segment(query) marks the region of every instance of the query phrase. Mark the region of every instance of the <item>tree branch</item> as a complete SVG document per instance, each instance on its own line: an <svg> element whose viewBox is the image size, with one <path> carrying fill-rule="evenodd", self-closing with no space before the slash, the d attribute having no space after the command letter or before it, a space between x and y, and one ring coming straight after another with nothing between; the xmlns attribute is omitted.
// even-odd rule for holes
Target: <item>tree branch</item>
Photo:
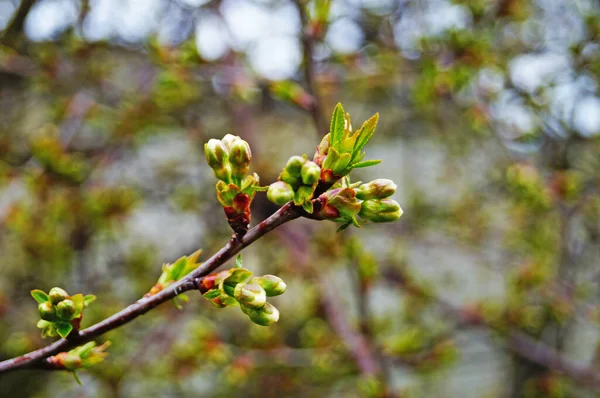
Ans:
<svg viewBox="0 0 600 398"><path fill-rule="evenodd" d="M10 21L4 31L4 34L0 38L0 44L2 44L11 47L15 45L15 44L23 33L25 21L29 12L37 0L22 0L18 8Z"/></svg>
<svg viewBox="0 0 600 398"><path fill-rule="evenodd" d="M309 21L305 6L305 2L301 0L296 0L295 3L301 21L302 31L301 39L302 41L304 64L304 73L306 82L308 86L308 91L312 98L310 112L319 134L324 135L328 132L328 124L323 114L322 102L318 90L316 79L316 75L314 59L314 34L308 29Z"/></svg>
<svg viewBox="0 0 600 398"><path fill-rule="evenodd" d="M516 329L511 329L507 331L499 331L506 335L506 347L512 352L520 357L542 366L548 369L562 373L590 388L600 392L600 373L595 368L566 357L556 350ZM394 282L402 286L402 288L411 294L431 300L452 317L460 326L482 326L493 330L497 329L477 313L462 310L451 305L440 298L432 295L424 290L402 271L397 269L386 272L386 280Z"/></svg>
<svg viewBox="0 0 600 398"><path fill-rule="evenodd" d="M302 209L289 203L282 207L276 212L249 231L243 238L239 239L234 236L227 244L195 270L184 278L155 295L141 299L108 318L77 333L73 332L67 339L61 339L45 347L17 357L0 362L0 373L23 368L34 368L51 369L50 365L44 359L83 344L92 340L105 333L128 323L161 304L189 290L195 290L202 279L234 256L244 248L277 227L299 217L303 214Z"/></svg>

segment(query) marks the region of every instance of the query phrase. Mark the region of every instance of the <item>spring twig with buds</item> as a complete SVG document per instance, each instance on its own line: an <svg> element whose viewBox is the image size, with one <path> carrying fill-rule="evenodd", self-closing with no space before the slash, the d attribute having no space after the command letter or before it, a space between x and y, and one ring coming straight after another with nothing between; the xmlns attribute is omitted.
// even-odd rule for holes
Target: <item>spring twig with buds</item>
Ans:
<svg viewBox="0 0 600 398"><path fill-rule="evenodd" d="M217 307L239 306L252 322L266 326L278 321L280 313L266 298L284 293L286 286L282 279L271 274L252 278L252 272L243 268L239 256L235 268L214 274L209 274L237 254L245 247L280 225L299 217L340 222L344 228L350 225L360 226L366 222L391 222L399 219L402 214L399 204L389 198L395 191L396 185L388 180L378 179L366 184L350 183L349 173L355 168L373 166L380 161L363 161L363 149L374 133L378 116L371 117L357 132L352 132L349 116L339 103L334 112L329 132L319 145L312 161L306 156L292 156L277 181L269 187L260 187L257 173L249 174L251 157L250 145L239 137L228 134L221 140L212 139L205 146L206 159L217 179L216 196L223 207L228 222L234 233L229 243L203 263L197 263L201 250L179 259L174 264L164 264L158 281L143 298L116 314L86 329L78 330L83 308L94 300L94 296L75 295L71 297L63 289L53 288L48 296L41 290L31 291L38 304L42 324L38 324L48 337L59 335L63 338L46 347L21 356L0 362L0 373L20 368L60 369L71 371L96 363L104 358L106 345L95 347L94 338L125 324L168 300L181 297L184 292L197 289ZM254 228L249 229L251 217L250 206L256 192L268 190L267 197L282 208Z"/></svg>

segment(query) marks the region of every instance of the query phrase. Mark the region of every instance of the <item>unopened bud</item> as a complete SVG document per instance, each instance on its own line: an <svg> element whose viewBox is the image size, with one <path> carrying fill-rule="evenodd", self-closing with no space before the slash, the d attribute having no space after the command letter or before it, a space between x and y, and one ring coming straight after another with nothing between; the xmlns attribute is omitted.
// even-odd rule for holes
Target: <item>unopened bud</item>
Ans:
<svg viewBox="0 0 600 398"><path fill-rule="evenodd" d="M211 139L204 145L205 155L208 163L210 167L214 169L221 168L226 161L228 157L227 153L227 149L223 143L219 140L215 139Z"/></svg>
<svg viewBox="0 0 600 398"><path fill-rule="evenodd" d="M327 205L318 213L325 218L334 219L338 219L346 221L352 221L361 210L361 201L357 200L356 195L354 190L350 188L336 188L325 192L320 196L321 200Z"/></svg>
<svg viewBox="0 0 600 398"><path fill-rule="evenodd" d="M231 145L229 155L229 160L232 166L232 175L236 178L242 179L248 172L251 159L251 153L250 148L247 142L241 139L239 139L232 142Z"/></svg>
<svg viewBox="0 0 600 398"><path fill-rule="evenodd" d="M296 177L300 177L302 167L307 161L307 160L300 156L293 156L291 157L290 157L285 167L285 169L291 176Z"/></svg>
<svg viewBox="0 0 600 398"><path fill-rule="evenodd" d="M258 309L246 308L242 305L242 310L248 315L251 321L259 325L264 326L268 326L278 321L279 317L279 312L276 307L270 304L271 303L266 303L264 306Z"/></svg>
<svg viewBox="0 0 600 398"><path fill-rule="evenodd" d="M232 168L230 163L226 163L220 168L214 168L213 170L215 175L218 179L228 183L231 181L232 172Z"/></svg>
<svg viewBox="0 0 600 398"><path fill-rule="evenodd" d="M397 186L394 182L388 179L377 179L365 184L363 184L356 188L356 197L361 200L382 199L386 198L394 194L396 190Z"/></svg>
<svg viewBox="0 0 600 398"><path fill-rule="evenodd" d="M296 176L292 176L288 171L289 170L285 169L280 173L279 180L280 180L289 184L293 187L296 187L302 183L302 181L300 175Z"/></svg>
<svg viewBox="0 0 600 398"><path fill-rule="evenodd" d="M66 369L70 369L70 370L79 368L81 366L81 362L82 362L81 358L78 356L67 354L62 358L62 362Z"/></svg>
<svg viewBox="0 0 600 398"><path fill-rule="evenodd" d="M242 139L238 136L237 136L230 134L226 134L222 139L221 141L225 147L227 151L231 151L230 150L232 147L234 142Z"/></svg>
<svg viewBox="0 0 600 398"><path fill-rule="evenodd" d="M69 296L67 292L61 288L57 287L53 287L49 292L49 296L48 294L51 303L55 305L64 300L68 298Z"/></svg>
<svg viewBox="0 0 600 398"><path fill-rule="evenodd" d="M403 212L399 205L396 201L389 199L374 199L364 201L361 206L360 216L373 222L391 222L396 221L402 216Z"/></svg>
<svg viewBox="0 0 600 398"><path fill-rule="evenodd" d="M268 200L280 206L281 206L293 199L294 196L294 192L292 188L288 183L281 181L277 181L269 186L267 193Z"/></svg>
<svg viewBox="0 0 600 398"><path fill-rule="evenodd" d="M256 284L245 284L241 283L235 286L234 295L235 299L241 304L247 307L256 309L264 306L266 302L266 292L260 285Z"/></svg>
<svg viewBox="0 0 600 398"><path fill-rule="evenodd" d="M57 304L56 310L60 318L64 320L70 320L72 319L74 314L75 314L75 306L73 301L69 299L67 299Z"/></svg>
<svg viewBox="0 0 600 398"><path fill-rule="evenodd" d="M53 321L57 320L56 312L54 307L50 302L46 301L46 302L39 304L38 309L39 314L41 318L42 319L48 321Z"/></svg>
<svg viewBox="0 0 600 398"><path fill-rule="evenodd" d="M250 283L259 285L264 289L268 297L280 295L284 293L287 286L285 282L280 278L276 276L272 275L266 275L259 277L255 277L250 280Z"/></svg>
<svg viewBox="0 0 600 398"><path fill-rule="evenodd" d="M318 182L321 174L321 170L319 166L315 163L311 161L307 161L302 167L301 172L302 182L306 185L312 185L317 182Z"/></svg>

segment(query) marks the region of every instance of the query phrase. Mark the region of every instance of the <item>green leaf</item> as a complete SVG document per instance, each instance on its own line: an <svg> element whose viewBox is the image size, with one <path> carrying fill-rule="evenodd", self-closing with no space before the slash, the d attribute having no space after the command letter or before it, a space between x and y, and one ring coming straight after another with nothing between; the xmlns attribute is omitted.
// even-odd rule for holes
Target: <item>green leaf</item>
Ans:
<svg viewBox="0 0 600 398"><path fill-rule="evenodd" d="M72 373L75 380L79 385L83 385L76 372L77 371L73 371L70 373Z"/></svg>
<svg viewBox="0 0 600 398"><path fill-rule="evenodd" d="M335 107L332 117L330 127L330 145L331 147L339 150L343 137L344 132L345 120L345 115L344 110L340 102Z"/></svg>
<svg viewBox="0 0 600 398"><path fill-rule="evenodd" d="M375 131L376 126L378 121L379 115L377 112L376 114L366 121L361 127L357 140L353 149L353 161L360 154L362 150L370 139Z"/></svg>
<svg viewBox="0 0 600 398"><path fill-rule="evenodd" d="M55 322L55 326L58 333L62 338L66 338L73 329L73 327L70 323L64 322Z"/></svg>
<svg viewBox="0 0 600 398"><path fill-rule="evenodd" d="M187 258L188 257L184 256L180 258L172 265L170 272L170 274L171 280L176 281L180 279L182 275L182 273L187 263Z"/></svg>
<svg viewBox="0 0 600 398"><path fill-rule="evenodd" d="M365 161L353 164L351 167L356 168L363 168L373 166L378 164L381 163L381 160L369 160Z"/></svg>
<svg viewBox="0 0 600 398"><path fill-rule="evenodd" d="M310 201L308 201L304 203L303 202L302 206L305 211L310 214L314 213L313 212L313 203Z"/></svg>
<svg viewBox="0 0 600 398"><path fill-rule="evenodd" d="M36 325L38 328L43 329L51 325L52 325L52 323L48 321L44 320L39 320Z"/></svg>
<svg viewBox="0 0 600 398"><path fill-rule="evenodd" d="M71 297L71 299L74 303L75 310L74 314L74 318L76 318L80 316L83 311L85 304L84 298L82 294L79 293Z"/></svg>
<svg viewBox="0 0 600 398"><path fill-rule="evenodd" d="M48 301L49 300L49 296L44 292L42 290L36 289L35 290L31 290L30 294L37 302L41 304Z"/></svg>
<svg viewBox="0 0 600 398"><path fill-rule="evenodd" d="M339 227L336 231L336 232L340 232L344 230L349 227L349 226L353 224L350 222L348 222L344 224Z"/></svg>
<svg viewBox="0 0 600 398"><path fill-rule="evenodd" d="M326 170L329 169L329 170L333 169L333 167L338 161L340 157L340 156L338 152L335 148L330 147L324 162L322 168Z"/></svg>
<svg viewBox="0 0 600 398"><path fill-rule="evenodd" d="M86 307L88 306L96 300L96 296L94 295L89 294L85 296L84 297L84 306Z"/></svg>
<svg viewBox="0 0 600 398"><path fill-rule="evenodd" d="M230 271L230 275L225 278L223 282L228 285L232 285L234 286L247 280L252 276L252 272L247 269L243 268L232 268Z"/></svg>
<svg viewBox="0 0 600 398"><path fill-rule="evenodd" d="M238 268L242 268L242 254L240 253L236 258L235 262L235 266Z"/></svg>
<svg viewBox="0 0 600 398"><path fill-rule="evenodd" d="M215 298L219 297L220 293L221 292L217 289L212 289L205 293L204 294L203 296L207 299L211 300Z"/></svg>

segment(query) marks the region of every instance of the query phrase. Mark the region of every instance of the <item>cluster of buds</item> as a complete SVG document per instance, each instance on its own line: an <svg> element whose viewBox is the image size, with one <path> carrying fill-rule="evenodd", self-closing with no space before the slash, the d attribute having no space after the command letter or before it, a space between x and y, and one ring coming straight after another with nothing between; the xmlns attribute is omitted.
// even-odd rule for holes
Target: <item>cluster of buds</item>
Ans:
<svg viewBox="0 0 600 398"><path fill-rule="evenodd" d="M313 198L314 192L320 180L321 172L321 168L315 162L307 160L306 156L292 156L288 161L285 167L280 174L278 181L269 186L267 194L267 198L274 203L281 206L291 200L297 205L305 205L310 204L310 200ZM312 212L312 206L307 211Z"/></svg>
<svg viewBox="0 0 600 398"><path fill-rule="evenodd" d="M395 193L396 185L393 181L386 179L377 179L365 184L358 183L350 184L349 179L345 178L317 198L314 204L314 214L317 218L330 220L343 223L341 230L352 224L360 228L361 223L368 221L379 223L397 221L403 213L398 203L388 197ZM360 217L361 221L356 218Z"/></svg>
<svg viewBox="0 0 600 398"><path fill-rule="evenodd" d="M259 185L259 176L255 173L248 175L251 158L251 152L248 143L237 136L227 134L222 140L212 139L204 146L207 161L219 181L216 186L217 197L224 209L229 224L238 237L244 236L248 229L250 221L250 204L257 190L262 190Z"/></svg>
<svg viewBox="0 0 600 398"><path fill-rule="evenodd" d="M365 154L362 150L371 138L375 130L379 116L376 114L364 123L359 130L353 133L351 124L350 115L344 112L342 105L338 103L333 114L330 127L330 132L323 139L317 148L313 161L321 167L321 180L326 184L333 184L341 178L349 174L353 169L367 167L375 165L381 162L380 160L363 161Z"/></svg>
<svg viewBox="0 0 600 398"><path fill-rule="evenodd" d="M48 362L57 369L62 369L70 371L75 375L77 381L81 384L75 372L78 369L91 367L103 361L108 354L106 350L110 345L109 340L100 346L97 346L95 342L89 342L85 344L67 352L62 352L54 356L48 358Z"/></svg>
<svg viewBox="0 0 600 398"><path fill-rule="evenodd" d="M38 289L31 291L31 295L38 303L38 310L41 320L37 322L37 327L42 329L42 337L54 337L59 336L63 338L67 337L72 330L78 330L81 322L83 309L93 302L97 298L93 295L86 295L78 294L71 296L64 290L58 287L53 287L48 294Z"/></svg>
<svg viewBox="0 0 600 398"><path fill-rule="evenodd" d="M216 306L220 308L235 305L239 305L243 313L247 315L251 321L259 325L267 326L279 321L279 312L276 307L267 302L267 298L283 294L286 289L286 283L280 278L273 275L266 275L258 277L252 277L252 272L244 268L232 268L232 269L209 275L202 279L198 287L202 294Z"/></svg>

